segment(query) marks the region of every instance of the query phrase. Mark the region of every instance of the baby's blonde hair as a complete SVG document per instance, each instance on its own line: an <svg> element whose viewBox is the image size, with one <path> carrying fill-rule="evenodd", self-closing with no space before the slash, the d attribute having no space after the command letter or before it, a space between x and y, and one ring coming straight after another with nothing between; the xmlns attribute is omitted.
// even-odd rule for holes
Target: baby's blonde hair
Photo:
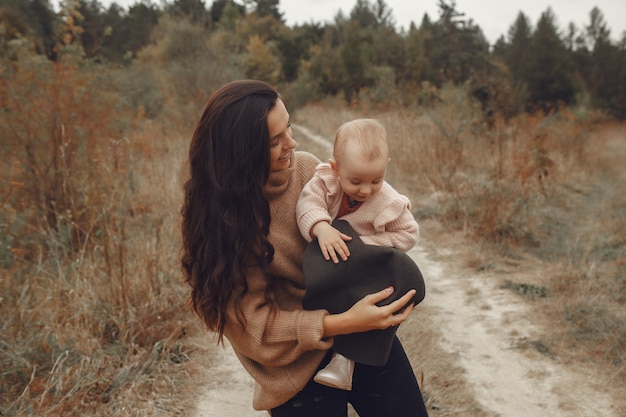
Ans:
<svg viewBox="0 0 626 417"><path fill-rule="evenodd" d="M333 156L336 162L344 154L347 143L352 141L358 145L367 159L372 160L381 156L383 152L383 149L388 151L388 143L386 131L383 125L377 119L370 119L362 118L347 122L341 125L336 132L333 150Z"/></svg>

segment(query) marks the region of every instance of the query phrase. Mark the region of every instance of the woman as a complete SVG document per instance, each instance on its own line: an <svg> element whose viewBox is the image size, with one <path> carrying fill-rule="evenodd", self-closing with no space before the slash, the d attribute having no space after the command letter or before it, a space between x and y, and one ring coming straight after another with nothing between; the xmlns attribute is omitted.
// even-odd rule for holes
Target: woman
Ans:
<svg viewBox="0 0 626 417"><path fill-rule="evenodd" d="M307 242L301 237L294 214L298 196L320 161L311 154L296 151L288 113L276 90L266 82L243 80L225 84L211 96L196 127L189 150L190 177L185 184L185 200L181 211L183 240L182 263L186 279L190 285L193 307L209 329L217 333L220 341L227 338L244 367L256 381L253 406L257 410L270 410L271 416L346 416L348 401L361 416L427 416L413 372L400 343L396 340L388 363L383 367L357 366L354 373L353 390L349 392L319 385L312 380L313 375L330 360L333 336L390 327L402 323L412 311L412 305L396 315L413 297L414 290L384 307L375 305L393 293L391 288L366 296L346 312L332 315L324 310L304 311L301 304L304 291L302 256Z"/></svg>

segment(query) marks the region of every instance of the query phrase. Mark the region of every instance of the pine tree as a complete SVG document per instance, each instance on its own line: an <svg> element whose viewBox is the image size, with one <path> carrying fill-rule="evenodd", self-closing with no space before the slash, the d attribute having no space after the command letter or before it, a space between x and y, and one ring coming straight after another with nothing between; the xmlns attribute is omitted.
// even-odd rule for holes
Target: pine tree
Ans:
<svg viewBox="0 0 626 417"><path fill-rule="evenodd" d="M540 109L548 112L556 109L561 105L568 105L573 103L576 93L574 79L574 69L572 63L571 56L562 41L558 33L553 12L549 7L540 17L535 32L531 35L529 53L527 57L527 73L522 78L527 85L529 97L528 109Z"/></svg>
<svg viewBox="0 0 626 417"><path fill-rule="evenodd" d="M432 70L429 74L433 83L438 86L442 85L445 81L450 81L456 84L460 84L468 80L474 71L483 69L488 66L488 57L489 45L479 27L475 25L471 19L464 19L465 14L458 11L454 1L447 2L443 0L439 0L440 20L430 27L431 36L429 36L426 45L426 53L429 59Z"/></svg>
<svg viewBox="0 0 626 417"><path fill-rule="evenodd" d="M251 10L259 17L271 16L275 19L280 22L284 22L282 14L278 9L279 4L279 0L244 0L244 2L248 7Z"/></svg>
<svg viewBox="0 0 626 417"><path fill-rule="evenodd" d="M420 85L423 79L427 67L426 48L426 40L427 32L416 27L414 23L411 23L404 42L406 61L401 76L400 81L407 84L413 89Z"/></svg>
<svg viewBox="0 0 626 417"><path fill-rule="evenodd" d="M623 61L620 56L619 48L611 43L609 31L602 12L595 6L590 13L590 24L586 26L587 44L590 49L588 68L586 75L587 86L591 94L594 105L609 111L612 115L619 115L622 111L618 96L624 82L623 75Z"/></svg>
<svg viewBox="0 0 626 417"><path fill-rule="evenodd" d="M170 15L177 17L185 18L194 24L200 24L208 27L210 25L211 17L207 9L206 8L204 0L175 0L164 9Z"/></svg>
<svg viewBox="0 0 626 417"><path fill-rule="evenodd" d="M509 43L505 55L505 62L514 80L518 82L525 81L527 74L528 57L530 53L530 43L532 31L529 21L525 14L520 11L515 21L508 31Z"/></svg>

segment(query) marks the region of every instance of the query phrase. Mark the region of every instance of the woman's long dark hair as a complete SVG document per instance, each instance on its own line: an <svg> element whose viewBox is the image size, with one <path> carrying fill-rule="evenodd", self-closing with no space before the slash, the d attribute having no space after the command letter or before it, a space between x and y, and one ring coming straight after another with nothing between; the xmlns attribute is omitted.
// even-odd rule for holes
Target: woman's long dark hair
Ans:
<svg viewBox="0 0 626 417"><path fill-rule="evenodd" d="M272 86L261 81L241 80L225 84L210 97L194 132L189 151L189 178L184 185L184 203L181 210L183 243L181 260L186 281L192 288L191 299L194 310L204 321L209 329L218 333L220 342L223 337L227 306L233 296L240 321L244 320L239 313L239 300L247 292L246 267L254 265L267 266L273 258L273 248L267 239L270 221L270 208L263 189L270 172L269 136L267 116L279 96Z"/></svg>

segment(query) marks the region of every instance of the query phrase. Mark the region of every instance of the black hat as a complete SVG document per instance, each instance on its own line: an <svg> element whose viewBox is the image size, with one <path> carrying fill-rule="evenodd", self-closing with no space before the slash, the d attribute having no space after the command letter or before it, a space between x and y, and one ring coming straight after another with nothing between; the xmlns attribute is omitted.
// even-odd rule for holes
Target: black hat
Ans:
<svg viewBox="0 0 626 417"><path fill-rule="evenodd" d="M325 309L332 314L338 314L346 311L366 295L380 291L389 286L394 286L394 291L390 297L378 303L379 306L386 305L398 299L412 289L416 290L415 296L409 303L419 304L425 297L425 287L422 275L417 265L407 254L395 248L364 244L346 220L335 220L332 224L335 228L353 238L347 245L351 254L346 261L340 260L338 264L324 258L319 247L317 240L313 240L304 251L303 269L306 283L306 289L302 304L306 310ZM378 330L335 336L333 350L359 363L377 366L384 365L387 361L398 326L394 326L383 330Z"/></svg>

